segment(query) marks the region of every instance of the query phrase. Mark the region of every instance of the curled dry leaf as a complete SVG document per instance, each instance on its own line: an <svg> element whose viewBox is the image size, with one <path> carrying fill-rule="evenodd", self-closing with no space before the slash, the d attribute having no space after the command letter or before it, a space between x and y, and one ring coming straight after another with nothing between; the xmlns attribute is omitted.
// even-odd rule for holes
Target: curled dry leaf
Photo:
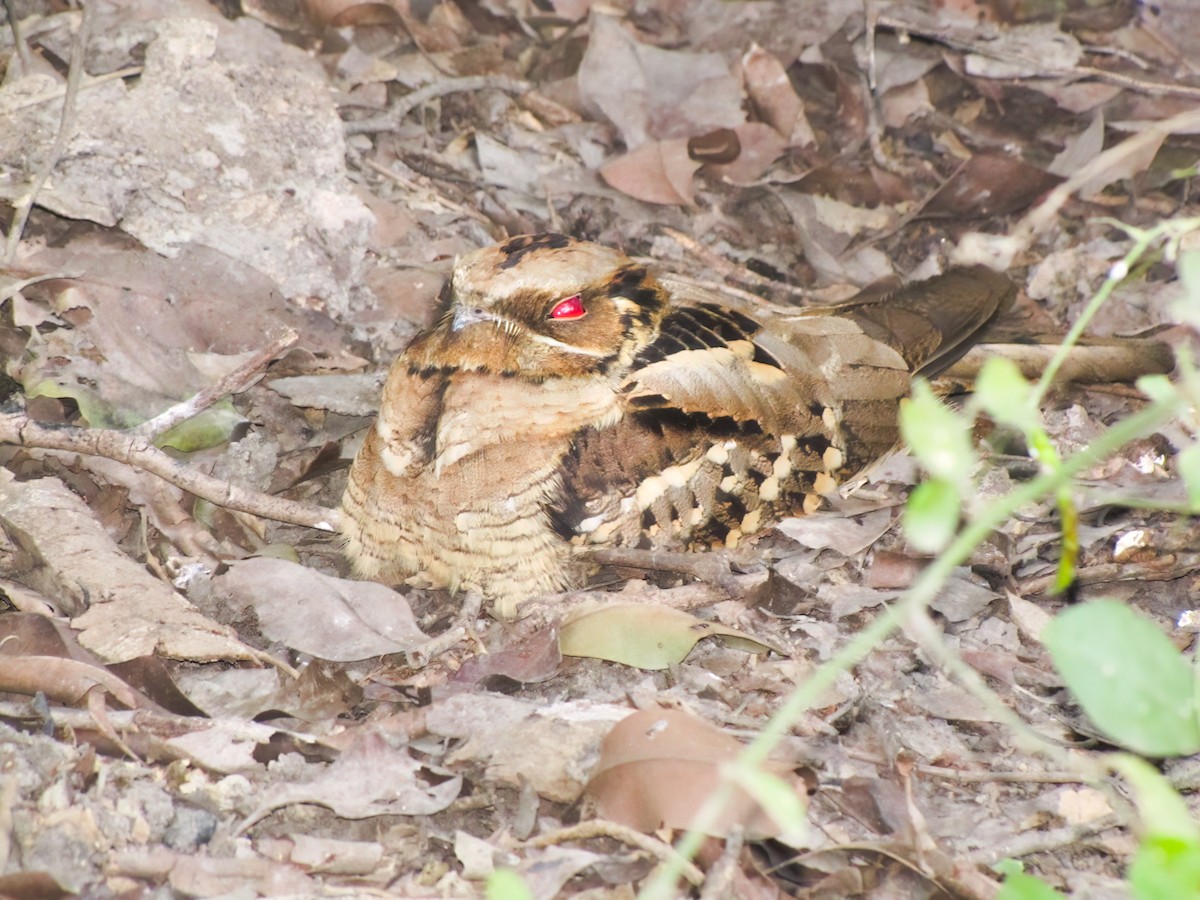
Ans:
<svg viewBox="0 0 1200 900"><path fill-rule="evenodd" d="M803 102L792 86L784 66L777 57L754 43L742 58L742 67L745 79L747 93L761 119L783 138L788 146L801 146L814 144L817 139L805 116Z"/></svg>
<svg viewBox="0 0 1200 900"><path fill-rule="evenodd" d="M833 549L845 556L855 556L872 545L890 529L893 517L891 509L881 509L866 514L858 519L838 515L818 514L783 519L775 527L789 538L811 549Z"/></svg>
<svg viewBox="0 0 1200 900"><path fill-rule="evenodd" d="M650 834L664 827L683 830L692 826L697 812L721 782L721 766L735 760L745 748L740 742L706 722L687 713L673 710L642 710L616 724L602 742L600 760L585 790L595 800L600 816ZM723 837L737 824L745 828L748 835L761 838L778 836L778 828L745 792L735 788L723 814L707 833Z"/></svg>
<svg viewBox="0 0 1200 900"><path fill-rule="evenodd" d="M750 185L761 177L783 152L786 146L786 140L769 126L761 123L745 123L732 130L737 139L739 150L738 156L730 162L710 165L705 169L711 176L733 184Z"/></svg>
<svg viewBox="0 0 1200 900"><path fill-rule="evenodd" d="M374 416L378 411L381 380L374 374L330 374L326 375L303 375L275 379L268 384L270 388L283 396L296 406L325 409L340 414L354 416Z"/></svg>
<svg viewBox="0 0 1200 900"><path fill-rule="evenodd" d="M500 645L490 647L488 652L465 660L452 679L456 685L484 685L486 689L501 690L510 685L525 685L548 681L558 674L562 658L556 627L537 628L526 637L514 639L505 634Z"/></svg>
<svg viewBox="0 0 1200 900"><path fill-rule="evenodd" d="M114 876L149 879L168 884L174 893L181 896L210 897L247 892L254 896L320 896L320 884L293 866L257 857L230 859L215 859L201 854L176 852L160 845L150 849L124 849L113 852L108 862L108 870Z"/></svg>
<svg viewBox="0 0 1200 900"><path fill-rule="evenodd" d="M613 705L586 701L549 704L476 692L455 695L435 703L426 710L426 727L431 734L459 741L446 760L447 765L475 764L486 768L487 781L517 788L526 780L539 796L558 803L574 803L583 789L586 767L603 735L627 713L627 709Z"/></svg>
<svg viewBox="0 0 1200 900"><path fill-rule="evenodd" d="M651 670L664 669L682 662L700 639L712 636L721 638L728 645L754 653L774 652L787 656L787 651L777 645L745 634L716 622L701 619L684 611L648 603L618 603L577 611L563 621L559 636L559 645L563 655L603 659Z"/></svg>

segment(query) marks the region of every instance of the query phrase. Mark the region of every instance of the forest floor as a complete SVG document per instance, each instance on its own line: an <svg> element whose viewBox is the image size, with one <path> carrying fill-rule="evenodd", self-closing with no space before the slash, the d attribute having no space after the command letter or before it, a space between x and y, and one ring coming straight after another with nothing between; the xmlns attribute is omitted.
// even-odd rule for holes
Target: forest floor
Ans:
<svg viewBox="0 0 1200 900"><path fill-rule="evenodd" d="M8 237L0 270L0 343L8 398L0 438L0 895L15 897L482 896L495 870L515 870L532 897L635 897L669 866L682 878L670 892L711 897L996 897L1004 858L1077 897L1129 897L1125 873L1139 842L1133 814L1118 785L1088 775L1113 745L1081 714L1040 638L1045 625L1070 604L1113 598L1147 616L1181 649L1191 650L1200 582L1200 536L1179 462L1196 437L1186 417L1161 422L1082 471L1071 487L1080 540L1073 589L1054 593L1063 535L1054 495L1023 506L955 568L932 602L847 665L821 670L903 597L930 560L906 543L900 517L921 468L901 451L838 509L789 519L732 554L704 556L692 574L606 568L590 590L532 605L518 622L499 622L464 596L353 581L328 526L390 361L429 320L455 256L516 234L551 230L612 245L710 290L782 304L832 303L884 278L923 279L958 261L1003 267L1021 290L1001 333L1060 338L1147 230L1198 216L1200 22L1186 3L1093 5L1064 17L1015 21L1010 3L966 0L927 12L840 0L646 2L571 0L226 1L88 0L85 14L63 3L15 0L0 35L0 224ZM1042 403L1042 427L1066 460L1148 404L1130 376L1162 368L1139 336L1195 352L1197 327L1167 241L1154 243L1090 321L1086 333L1135 350L1097 383L1058 383ZM818 670L829 686L783 722L770 765L804 804L805 829L746 803L712 824L693 865L671 850L737 754ZM631 601L616 622L678 652L668 659L562 655L561 618L588 602ZM978 424L977 495L963 499L968 522L1039 474L1027 446L993 423ZM1192 804L1187 758L1161 765ZM274 506L222 502L228 484ZM666 727L679 744L651 747L646 736Z"/></svg>

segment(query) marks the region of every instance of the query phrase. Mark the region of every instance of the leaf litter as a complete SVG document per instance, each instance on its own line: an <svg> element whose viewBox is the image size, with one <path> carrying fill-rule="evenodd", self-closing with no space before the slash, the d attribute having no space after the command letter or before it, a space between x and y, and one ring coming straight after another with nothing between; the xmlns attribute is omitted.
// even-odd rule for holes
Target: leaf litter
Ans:
<svg viewBox="0 0 1200 900"><path fill-rule="evenodd" d="M983 0L931 13L884 11L867 42L860 3L694 3L659 9L573 0L381 5L344 0L289 10L259 3L89 4L90 36L77 86L65 76L81 13L33 0L15 5L25 47L2 28L0 222L47 159L54 168L0 274L0 356L32 419L53 427L131 428L200 392L290 327L300 342L172 442L185 466L319 509L335 506L382 371L431 313L455 255L509 234L550 228L621 246L699 284L785 303L842 298L876 279L935 271L941 246L972 230L1002 234L1058 184L1086 170L1054 228L1024 245L1010 270L1024 289L1016 332L1062 333L1130 243L1099 217L1140 224L1194 212L1195 131L1161 125L1195 104L1197 35L1180 3L1083 11L1036 23ZM632 896L720 776L720 767L821 663L845 647L926 565L894 527L916 469L897 455L835 513L789 520L723 564L646 572L617 561L602 576L630 586L538 605L525 622L503 626L440 594L347 581L336 541L319 531L232 512L112 460L9 443L3 452L0 647L0 819L6 826L0 893L15 896L170 891L196 896L479 895L497 867L520 871L535 896ZM710 888L733 896L992 896L997 859L1013 855L1059 889L1116 897L1134 842L1105 799L1032 753L978 698L939 670L927 647L902 631L883 643L796 722L780 751L811 825L805 855L764 838L761 813L745 804L737 836L702 856ZM961 568L933 605L945 640L1035 731L1094 754L1042 646L1060 537L1051 503L1023 511ZM1196 606L1195 530L1177 515L1113 507L1113 495L1186 499L1175 457L1195 435L1175 422L1085 475L1078 598L1114 597L1147 613L1177 646L1192 641L1180 615ZM773 655L691 641L655 672L562 653L560 621L582 602L670 603L686 634L749 634ZM1090 333L1194 342L1194 323L1167 268L1152 266L1101 311ZM1047 432L1064 455L1141 402L1133 391L1076 384L1057 388L1046 405ZM613 764L612 747L624 732L651 736L667 720L687 730L682 749ZM984 484L1001 493L1028 475L1028 459L984 434L1001 464ZM64 95L74 89L77 115L53 157Z"/></svg>

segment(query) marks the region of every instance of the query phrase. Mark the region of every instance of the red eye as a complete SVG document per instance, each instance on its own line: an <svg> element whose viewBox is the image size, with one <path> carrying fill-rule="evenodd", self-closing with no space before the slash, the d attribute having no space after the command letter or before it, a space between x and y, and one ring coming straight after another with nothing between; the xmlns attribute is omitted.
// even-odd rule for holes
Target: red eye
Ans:
<svg viewBox="0 0 1200 900"><path fill-rule="evenodd" d="M579 295L574 295L559 302L550 312L550 317L557 319L577 319L586 315L586 310Z"/></svg>

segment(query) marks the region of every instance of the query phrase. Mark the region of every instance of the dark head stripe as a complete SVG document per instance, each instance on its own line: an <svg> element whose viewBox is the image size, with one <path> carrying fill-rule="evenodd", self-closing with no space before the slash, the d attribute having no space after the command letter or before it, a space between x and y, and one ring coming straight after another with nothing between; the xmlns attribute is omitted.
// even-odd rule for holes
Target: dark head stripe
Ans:
<svg viewBox="0 0 1200 900"><path fill-rule="evenodd" d="M542 249L561 249L566 247L570 244L572 239L564 235L552 233L538 233L540 234L518 236L502 244L498 250L507 257L498 265L501 270L517 265L526 254Z"/></svg>

